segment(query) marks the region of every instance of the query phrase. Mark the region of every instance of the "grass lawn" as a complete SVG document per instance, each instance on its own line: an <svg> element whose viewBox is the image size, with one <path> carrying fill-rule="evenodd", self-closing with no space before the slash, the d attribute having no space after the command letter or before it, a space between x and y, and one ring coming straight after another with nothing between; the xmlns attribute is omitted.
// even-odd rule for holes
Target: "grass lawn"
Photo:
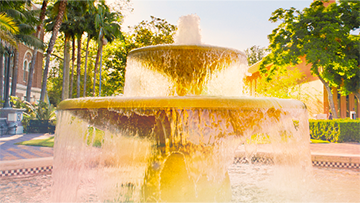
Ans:
<svg viewBox="0 0 360 203"><path fill-rule="evenodd" d="M329 141L319 140L311 139L311 143L317 144L320 143L331 143Z"/></svg>
<svg viewBox="0 0 360 203"><path fill-rule="evenodd" d="M25 141L17 143L14 144L21 145L38 146L45 147L53 147L54 145L54 137L49 137L51 138L41 139L37 139Z"/></svg>

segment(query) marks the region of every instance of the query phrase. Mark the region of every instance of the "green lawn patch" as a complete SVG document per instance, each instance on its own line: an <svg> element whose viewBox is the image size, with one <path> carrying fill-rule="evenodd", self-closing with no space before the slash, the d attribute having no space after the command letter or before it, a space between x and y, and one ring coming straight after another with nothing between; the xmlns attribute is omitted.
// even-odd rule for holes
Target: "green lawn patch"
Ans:
<svg viewBox="0 0 360 203"><path fill-rule="evenodd" d="M53 147L54 145L54 137L49 137L51 138L41 139L37 139L25 141L17 143L14 144L21 145L35 146L46 147Z"/></svg>
<svg viewBox="0 0 360 203"><path fill-rule="evenodd" d="M311 143L317 144L318 143L330 143L330 142L325 140L321 140L311 139Z"/></svg>

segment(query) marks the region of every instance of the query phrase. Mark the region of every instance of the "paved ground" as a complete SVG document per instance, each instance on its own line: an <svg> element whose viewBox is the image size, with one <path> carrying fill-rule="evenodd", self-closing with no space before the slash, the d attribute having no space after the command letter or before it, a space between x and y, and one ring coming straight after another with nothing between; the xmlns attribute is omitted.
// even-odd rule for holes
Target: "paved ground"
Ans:
<svg viewBox="0 0 360 203"><path fill-rule="evenodd" d="M14 144L16 143L33 139L44 139L53 135L45 134L21 134L19 135L5 135L0 137L0 161L4 161L24 159L39 158L48 157L52 157L53 155L53 148L47 147L40 147L32 146L18 145Z"/></svg>
<svg viewBox="0 0 360 203"><path fill-rule="evenodd" d="M310 144L310 147L311 153L327 154L346 155L360 155L360 144L358 143L326 143L324 144Z"/></svg>
<svg viewBox="0 0 360 203"><path fill-rule="evenodd" d="M24 134L22 135L12 135L14 136L7 135L0 137L0 161L16 160L23 159L40 158L53 156L53 148L47 147L42 147L19 145L14 145L16 143L32 139L43 139L53 135L45 134ZM330 143L328 144L310 144L311 153L314 154L345 155L360 155L360 143Z"/></svg>

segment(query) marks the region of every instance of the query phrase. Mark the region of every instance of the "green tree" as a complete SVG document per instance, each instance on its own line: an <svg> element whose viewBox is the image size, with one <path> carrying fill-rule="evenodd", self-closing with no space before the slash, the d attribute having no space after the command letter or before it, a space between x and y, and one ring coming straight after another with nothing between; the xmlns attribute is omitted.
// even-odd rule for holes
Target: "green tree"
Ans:
<svg viewBox="0 0 360 203"><path fill-rule="evenodd" d="M294 69L289 69L285 71L282 69L277 70L277 72L270 81L265 77L261 77L257 80L255 93L257 93L257 96L266 97L272 97L288 99L301 99L299 95L300 95L300 84L305 80L305 76L298 68L292 68Z"/></svg>
<svg viewBox="0 0 360 203"><path fill-rule="evenodd" d="M294 66L302 62L299 58L305 55L306 63L311 65L311 73L317 76L326 88L331 111L336 112L335 109L331 87L337 87L341 80L340 75L344 72L341 67L354 68L357 66L357 61L347 54L348 45L351 40L351 36L350 31L356 28L359 28L358 24L359 16L358 14L360 2L343 1L339 4L335 3L325 7L322 1L316 1L302 11L296 10L295 8L285 9L280 8L273 12L270 21L275 22L280 21L280 25L269 35L271 53L265 57L260 66L260 72L267 75L267 80L271 80L273 76L277 73L278 69L283 69L289 66ZM273 64L270 69L266 69L265 64ZM337 114L333 113L334 117L337 118Z"/></svg>
<svg viewBox="0 0 360 203"><path fill-rule="evenodd" d="M87 76L88 62L89 50L90 40L95 38L97 34L95 30L95 18L96 16L94 10L95 12L95 7L91 7L90 10L86 16L86 18L85 16L87 22L85 30L87 34L86 53L85 58L84 77L83 82L84 80L83 93L83 97L86 97L87 95Z"/></svg>
<svg viewBox="0 0 360 203"><path fill-rule="evenodd" d="M17 34L12 34L10 44L15 48L13 74L12 80L11 95L15 96L17 80L17 75L19 59L19 53L17 49L19 43L22 43L26 45L32 46L36 48L43 48L43 43L37 38L32 34L35 32L34 25L36 25L38 20L37 19L38 11L34 10L30 10L26 7L32 6L30 1L1 1L0 4L1 5L0 12L3 13L12 18L12 21L17 25L13 28L18 30ZM5 22L7 21L3 21L2 25L6 25ZM12 32L7 32L9 36ZM6 29L6 26L2 26L2 27ZM13 44L15 41L15 45Z"/></svg>
<svg viewBox="0 0 360 203"><path fill-rule="evenodd" d="M255 45L245 50L245 53L247 57L248 65L250 66L262 60L262 59L266 54L265 48L264 47L260 48L262 47Z"/></svg>
<svg viewBox="0 0 360 203"><path fill-rule="evenodd" d="M144 20L134 27L131 36L130 35L131 40L136 48L142 47L144 46L164 44L172 44L174 41L173 37L176 31L176 26L169 23L164 19L158 18L153 16L149 16L151 17L151 21Z"/></svg>
<svg viewBox="0 0 360 203"><path fill-rule="evenodd" d="M36 61L38 50L37 48L34 48L33 53L33 55L30 68L29 71L27 88L26 95L26 101L29 102L30 102L31 96L31 92L33 77ZM41 11L39 19L39 23L37 26L36 32L35 36L39 39L40 39L41 33L46 15L46 11L48 2L48 0L43 0Z"/></svg>
<svg viewBox="0 0 360 203"><path fill-rule="evenodd" d="M103 76L105 77L104 84L104 95L115 95L123 93L123 89L125 80L125 70L127 59L128 53L133 49L142 47L146 46L164 44L170 44L174 42L173 36L174 36L176 30L176 26L169 23L164 19L159 18L151 16L151 21L144 20L137 25L131 28L130 34L126 35L121 39L118 39L113 42L108 44L104 50L104 72Z"/></svg>
<svg viewBox="0 0 360 203"><path fill-rule="evenodd" d="M47 88L47 81L48 73L50 62L50 56L53 50L58 33L60 29L65 11L66 10L67 0L60 0L57 2L58 6L54 7L53 12L57 11L57 15L52 33L52 34L46 53L45 67L44 68L42 84L40 100L43 101L45 100L45 95Z"/></svg>
<svg viewBox="0 0 360 203"><path fill-rule="evenodd" d="M121 21L122 17L122 16L120 12L111 12L109 7L104 3L106 2L101 2L101 4L98 4L96 16L95 14L95 28L99 31L98 38L98 50L96 58L94 72L93 94L95 97L95 89L97 70L99 66L99 61L101 67L101 62L103 47L107 42L112 42L114 39L123 37L122 36L122 32L121 34L119 22ZM100 74L99 85L99 96L101 96L101 76Z"/></svg>
<svg viewBox="0 0 360 203"><path fill-rule="evenodd" d="M19 32L19 28L13 18L9 16L3 11L1 12L0 13L0 39L9 43L14 46L17 46L16 41L13 35L18 33ZM2 43L0 43L0 50L2 54L4 52L4 48Z"/></svg>

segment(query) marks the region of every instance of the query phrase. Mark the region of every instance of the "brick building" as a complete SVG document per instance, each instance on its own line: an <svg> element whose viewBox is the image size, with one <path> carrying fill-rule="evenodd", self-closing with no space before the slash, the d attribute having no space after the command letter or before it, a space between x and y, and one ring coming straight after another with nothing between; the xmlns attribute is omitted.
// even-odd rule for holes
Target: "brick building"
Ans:
<svg viewBox="0 0 360 203"><path fill-rule="evenodd" d="M304 80L300 87L301 94L307 97L303 102L307 105L310 117L312 117L316 114L325 114L329 115L329 105L327 92L324 85L322 83L317 77L312 75L310 71L311 64L306 65L305 59L302 57L302 63L296 66L305 76ZM358 118L360 114L360 103L356 99L353 93L347 96L343 96L339 94L336 88L332 88L333 98L336 111L339 118L343 118L350 117L350 111L356 110L355 111ZM256 87L260 76L259 72L259 68L260 62L250 66L249 71L252 75L245 78L248 82L251 96L257 96L256 91Z"/></svg>
<svg viewBox="0 0 360 203"><path fill-rule="evenodd" d="M18 65L17 78L16 91L15 95L21 99L25 100L28 81L29 71L33 54L34 49L23 44L19 44L18 48L19 56L19 61ZM35 102L40 99L41 87L42 74L43 58L43 50L38 50L34 71L33 76L32 86L31 93L31 102ZM12 81L13 77L14 65L13 58L12 56L10 67L10 93L11 91ZM28 9L36 10L34 9L40 9L40 6L32 3L32 7ZM40 38L43 42L44 38L44 31L41 31ZM4 81L5 84L5 64L4 65L4 71L3 69ZM3 62L5 63L5 55L4 58ZM4 98L4 94L3 96L0 98Z"/></svg>

